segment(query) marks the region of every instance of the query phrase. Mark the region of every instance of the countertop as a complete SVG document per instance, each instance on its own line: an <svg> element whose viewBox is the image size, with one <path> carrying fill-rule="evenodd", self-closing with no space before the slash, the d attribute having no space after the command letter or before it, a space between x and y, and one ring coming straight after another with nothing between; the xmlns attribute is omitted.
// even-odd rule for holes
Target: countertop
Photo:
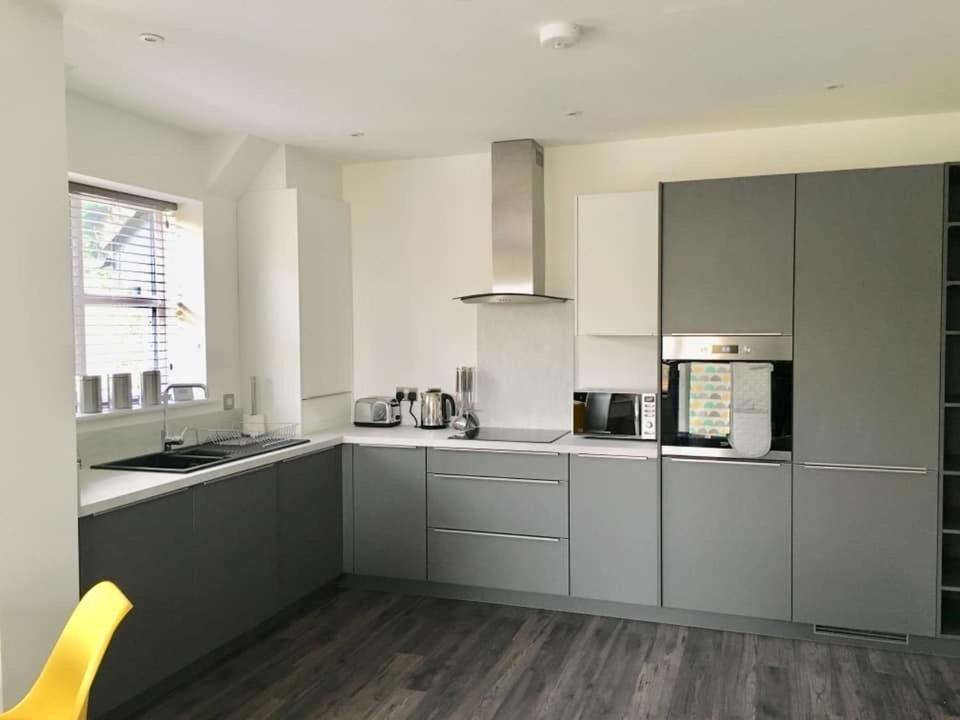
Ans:
<svg viewBox="0 0 960 720"><path fill-rule="evenodd" d="M458 440L449 438L455 432L450 429L424 430L411 426L401 426L393 428L365 428L347 426L318 432L305 436L310 442L222 465L183 474L81 468L78 474L79 503L77 512L81 517L108 511L195 485L343 444L398 446L447 447L475 449L656 458L658 453L657 443L653 441L624 441L588 439L568 434L549 444Z"/></svg>

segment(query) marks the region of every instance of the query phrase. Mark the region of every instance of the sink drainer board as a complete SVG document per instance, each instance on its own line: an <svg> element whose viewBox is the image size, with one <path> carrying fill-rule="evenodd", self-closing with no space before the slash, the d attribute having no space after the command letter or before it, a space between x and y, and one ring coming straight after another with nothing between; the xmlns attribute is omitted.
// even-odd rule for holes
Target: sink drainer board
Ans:
<svg viewBox="0 0 960 720"><path fill-rule="evenodd" d="M863 630L858 629L816 624L814 627L814 634L841 639L868 640L900 645L908 645L908 636L904 634L879 631Z"/></svg>
<svg viewBox="0 0 960 720"><path fill-rule="evenodd" d="M240 428L224 429L206 429L207 441L221 446L240 447L256 444L266 447L288 441L297 437L298 423L274 423L262 422Z"/></svg>

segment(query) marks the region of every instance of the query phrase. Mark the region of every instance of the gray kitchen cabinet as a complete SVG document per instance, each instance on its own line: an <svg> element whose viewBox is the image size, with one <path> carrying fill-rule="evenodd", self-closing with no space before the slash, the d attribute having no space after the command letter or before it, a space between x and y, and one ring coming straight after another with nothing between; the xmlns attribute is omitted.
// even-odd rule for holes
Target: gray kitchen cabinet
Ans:
<svg viewBox="0 0 960 720"><path fill-rule="evenodd" d="M658 576L659 548L659 479L656 459L607 457L599 455L579 455L570 457L570 594L576 597L649 605L659 605Z"/></svg>
<svg viewBox="0 0 960 720"><path fill-rule="evenodd" d="M682 333L725 335L761 333L791 334L793 325L793 282L795 175L768 176L667 183L662 186L661 232L662 242L662 327L665 334Z"/></svg>
<svg viewBox="0 0 960 720"><path fill-rule="evenodd" d="M534 479L432 474L428 475L427 500L428 505L427 520L430 527L561 537L568 537L568 485L567 481Z"/></svg>
<svg viewBox="0 0 960 720"><path fill-rule="evenodd" d="M340 447L282 462L277 465L277 499L279 602L281 608L291 604L341 575L342 557Z"/></svg>
<svg viewBox="0 0 960 720"><path fill-rule="evenodd" d="M569 544L567 539L562 538L429 528L429 580L436 582L548 594L567 595L569 591Z"/></svg>
<svg viewBox="0 0 960 720"><path fill-rule="evenodd" d="M197 585L199 604L196 613L202 628L205 650L214 649L271 617L278 610L277 495L277 471L275 465L258 470L209 482L196 489Z"/></svg>
<svg viewBox="0 0 960 720"><path fill-rule="evenodd" d="M197 658L202 651L198 636L200 626L195 611L193 581L194 519L193 490L186 490L106 513L80 518L79 526L80 594L104 579L114 582L133 603L133 608L118 629L107 651L91 691L90 716L95 717L130 699Z"/></svg>
<svg viewBox="0 0 960 720"><path fill-rule="evenodd" d="M449 448L430 448L427 452L427 464L429 473L520 478L561 480L566 481L568 477L568 464L566 455L553 451L514 451Z"/></svg>
<svg viewBox="0 0 960 720"><path fill-rule="evenodd" d="M663 606L668 607L785 620L791 618L791 468L789 464L669 458L662 462L662 562Z"/></svg>
<svg viewBox="0 0 960 720"><path fill-rule="evenodd" d="M865 630L933 635L936 629L938 480L934 471L900 472L864 469L797 466L794 487L793 607L795 621Z"/></svg>
<svg viewBox="0 0 960 720"><path fill-rule="evenodd" d="M426 580L426 461L424 448L415 447L354 446L354 538L355 572L360 575Z"/></svg>
<svg viewBox="0 0 960 720"><path fill-rule="evenodd" d="M936 468L938 455L942 228L943 218L943 165L803 174L797 179L797 198L794 459L803 462Z"/></svg>

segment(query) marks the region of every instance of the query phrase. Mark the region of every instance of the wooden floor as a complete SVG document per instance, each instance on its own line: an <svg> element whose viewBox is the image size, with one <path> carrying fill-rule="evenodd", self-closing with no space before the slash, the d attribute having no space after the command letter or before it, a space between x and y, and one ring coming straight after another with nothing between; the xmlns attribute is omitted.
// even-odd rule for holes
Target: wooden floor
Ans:
<svg viewBox="0 0 960 720"><path fill-rule="evenodd" d="M901 653L804 642L615 619L448 600L350 591L330 596L323 604L197 679L142 716L148 720L300 718L384 720L388 718L558 718L832 718L946 718L960 715L960 661Z"/></svg>

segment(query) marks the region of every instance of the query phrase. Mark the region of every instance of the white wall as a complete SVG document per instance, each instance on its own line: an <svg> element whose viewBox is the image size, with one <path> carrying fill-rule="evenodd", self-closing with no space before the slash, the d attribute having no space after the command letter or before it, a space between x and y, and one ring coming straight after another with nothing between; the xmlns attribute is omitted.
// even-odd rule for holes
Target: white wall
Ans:
<svg viewBox="0 0 960 720"><path fill-rule="evenodd" d="M490 197L489 154L354 165L344 167L344 193L352 209L355 315L355 389L358 395L390 392L397 383L438 384L451 387L453 366L470 363L476 357L477 331L472 308L449 302L451 296L490 287ZM960 113L810 125L547 148L545 162L547 258L547 293L572 297L575 293L575 204L577 194L655 189L659 181L935 162L960 159L960 117ZM658 359L651 343L619 348L622 361L611 363L610 379L592 374L577 381L589 386L603 386L631 378L630 363L644 364L639 375L656 379ZM588 352L611 353L610 347L591 345ZM480 405L485 405L481 386Z"/></svg>
<svg viewBox="0 0 960 720"><path fill-rule="evenodd" d="M73 404L73 370L71 256L67 218L66 153L63 44L60 15L31 0L0 2L0 89L4 109L0 113L0 152L6 172L0 173L0 304L4 309L4 350L0 355L0 376L6 378L4 400L7 410L0 421L0 452L4 459L0 491L0 706L12 706L31 685L76 601L78 578L77 549L77 498Z"/></svg>
<svg viewBox="0 0 960 720"><path fill-rule="evenodd" d="M490 158L485 154L430 159L349 165L344 168L344 199L350 204L353 249L354 345L354 388L356 396L392 394L397 385L439 386L452 391L456 366L477 364L476 308L451 300L455 296L489 290L491 282Z"/></svg>

